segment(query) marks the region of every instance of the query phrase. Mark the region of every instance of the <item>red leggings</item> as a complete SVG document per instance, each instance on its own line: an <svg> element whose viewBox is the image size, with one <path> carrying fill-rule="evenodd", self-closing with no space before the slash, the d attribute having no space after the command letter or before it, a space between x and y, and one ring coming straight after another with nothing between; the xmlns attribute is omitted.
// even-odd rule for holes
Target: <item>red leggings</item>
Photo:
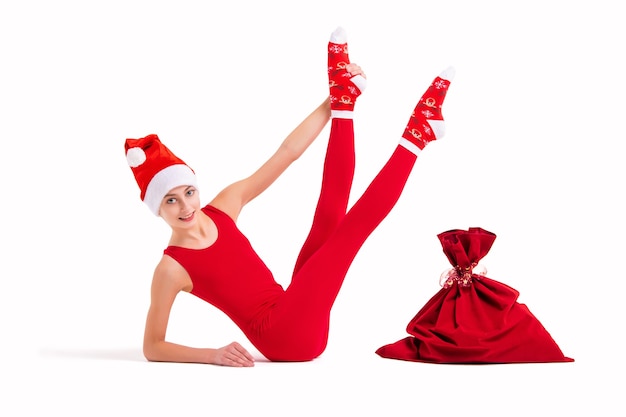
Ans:
<svg viewBox="0 0 626 417"><path fill-rule="evenodd" d="M325 160L321 191L311 229L298 257L290 284L272 311L270 320L272 324L259 335L263 355L274 361L307 361L318 357L326 348L328 337L330 312L352 261L367 238L387 215L398 200L416 160L416 155L399 145L357 202L347 212L347 206L354 174L355 161L353 120L333 118L331 122L330 136Z"/></svg>

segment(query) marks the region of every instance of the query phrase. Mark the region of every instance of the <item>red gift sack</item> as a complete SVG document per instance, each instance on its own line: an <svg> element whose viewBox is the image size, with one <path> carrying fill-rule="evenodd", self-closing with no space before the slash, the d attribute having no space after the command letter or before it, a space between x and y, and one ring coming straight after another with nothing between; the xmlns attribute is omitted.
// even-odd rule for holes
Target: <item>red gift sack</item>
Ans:
<svg viewBox="0 0 626 417"><path fill-rule="evenodd" d="M492 363L572 362L571 358L566 357L548 332L526 306L517 302L519 291L483 275L478 262L488 253L497 235L480 228L469 228L469 230L451 230L438 235L444 251L453 268L443 275L442 289L430 299L407 325L409 336L396 342L380 347L376 352L380 357L418 362L479 364Z"/></svg>

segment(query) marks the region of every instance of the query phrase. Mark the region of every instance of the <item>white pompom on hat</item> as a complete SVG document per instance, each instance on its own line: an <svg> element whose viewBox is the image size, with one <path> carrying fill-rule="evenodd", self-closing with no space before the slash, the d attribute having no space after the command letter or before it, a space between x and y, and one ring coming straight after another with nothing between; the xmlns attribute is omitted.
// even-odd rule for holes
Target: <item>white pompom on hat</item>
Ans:
<svg viewBox="0 0 626 417"><path fill-rule="evenodd" d="M197 187L197 180L194 171L183 161L171 152L160 140L157 135L153 134L137 139L126 139L125 145L126 157L140 189L140 196L142 200L155 215L159 216L159 210L163 197L174 188L181 186L192 186Z"/></svg>

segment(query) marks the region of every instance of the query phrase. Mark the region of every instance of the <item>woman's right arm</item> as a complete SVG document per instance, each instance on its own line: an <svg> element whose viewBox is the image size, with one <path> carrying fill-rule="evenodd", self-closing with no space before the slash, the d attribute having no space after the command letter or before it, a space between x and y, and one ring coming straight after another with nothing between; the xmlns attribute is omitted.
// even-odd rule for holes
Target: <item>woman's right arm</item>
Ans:
<svg viewBox="0 0 626 417"><path fill-rule="evenodd" d="M330 119L331 113L329 97L328 97L316 108L285 138L274 154L251 175L228 186L217 195L209 204L223 211L236 221L242 208L265 190L295 161L299 158L318 136Z"/></svg>
<svg viewBox="0 0 626 417"><path fill-rule="evenodd" d="M177 294L188 286L190 281L181 266L168 256L164 256L155 270L151 288L151 300L146 322L143 346L143 353L148 361L204 363L239 367L254 366L254 358L236 341L219 349L190 347L166 341L165 337L171 309Z"/></svg>

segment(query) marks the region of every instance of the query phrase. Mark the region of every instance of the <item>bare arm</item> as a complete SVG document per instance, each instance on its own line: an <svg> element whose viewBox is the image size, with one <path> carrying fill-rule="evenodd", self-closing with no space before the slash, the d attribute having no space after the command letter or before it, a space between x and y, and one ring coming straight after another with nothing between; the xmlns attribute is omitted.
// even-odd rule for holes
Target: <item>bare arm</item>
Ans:
<svg viewBox="0 0 626 417"><path fill-rule="evenodd" d="M226 213L232 218L236 220L242 208L265 190L296 160L301 156L317 137L330 119L330 104L327 98L295 128L285 139L273 155L257 170L251 176L230 185L220 192L210 203Z"/></svg>
<svg viewBox="0 0 626 417"><path fill-rule="evenodd" d="M254 365L254 359L239 343L234 342L219 349L190 347L166 341L165 337L171 309L178 292L190 290L191 282L187 274L182 267L168 256L164 256L155 271L151 291L151 301L146 323L143 348L144 356L150 361L203 363L241 367Z"/></svg>
<svg viewBox="0 0 626 417"><path fill-rule="evenodd" d="M327 98L294 129L281 144L276 152L256 171L251 176L227 186L209 203L227 213L232 219L236 221L243 207L269 187L294 161L298 159L317 137L330 119L331 113L329 97ZM352 76L361 75L365 78L365 74L360 66L354 63L349 63L346 68Z"/></svg>

